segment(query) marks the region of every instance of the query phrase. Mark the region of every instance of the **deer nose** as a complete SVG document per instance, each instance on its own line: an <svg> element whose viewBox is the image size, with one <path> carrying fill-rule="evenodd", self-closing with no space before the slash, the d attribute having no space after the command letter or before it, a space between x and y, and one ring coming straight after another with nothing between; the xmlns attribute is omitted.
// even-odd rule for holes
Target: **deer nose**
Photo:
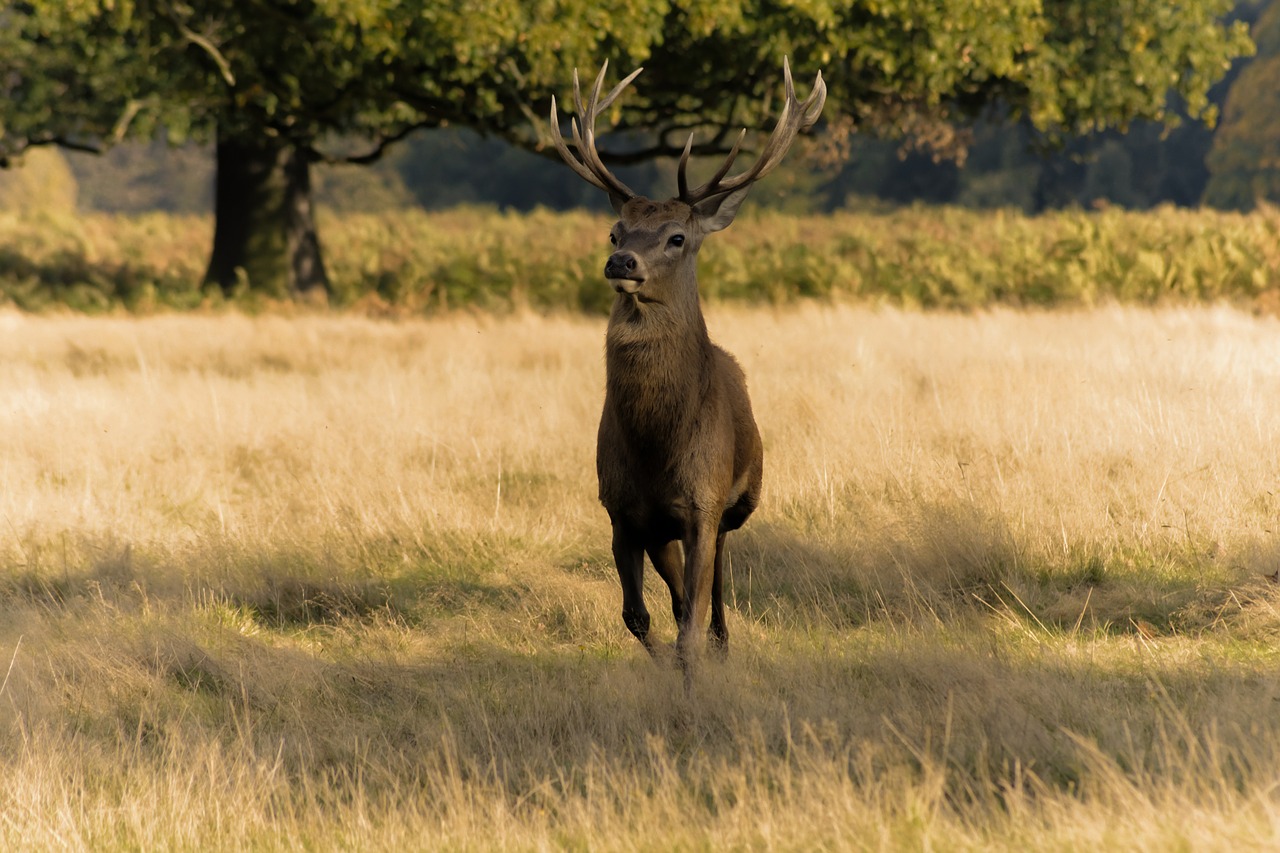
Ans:
<svg viewBox="0 0 1280 853"><path fill-rule="evenodd" d="M608 259L605 266L605 278L620 279L632 277L637 266L637 260L631 252L619 251L613 253Z"/></svg>

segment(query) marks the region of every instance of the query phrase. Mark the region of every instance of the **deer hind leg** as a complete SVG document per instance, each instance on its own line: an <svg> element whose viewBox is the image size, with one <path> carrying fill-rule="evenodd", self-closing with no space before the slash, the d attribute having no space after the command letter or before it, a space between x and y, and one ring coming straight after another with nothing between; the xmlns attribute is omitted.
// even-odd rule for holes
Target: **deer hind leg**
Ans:
<svg viewBox="0 0 1280 853"><path fill-rule="evenodd" d="M714 654L722 659L728 656L728 633L722 593L723 572L722 568L726 534L720 531L716 539L711 595L711 617L708 633L709 647Z"/></svg>
<svg viewBox="0 0 1280 853"><path fill-rule="evenodd" d="M680 540L672 540L662 544L650 545L646 550L656 570L667 586L670 592L672 613L677 626L680 624L684 607L684 589L683 580L684 562Z"/></svg>
<svg viewBox="0 0 1280 853"><path fill-rule="evenodd" d="M650 617L643 598L643 576L644 572L643 551L638 538L626 531L621 525L615 524L613 530L612 549L622 589L623 599L622 617L625 625L650 653L655 653L648 636Z"/></svg>

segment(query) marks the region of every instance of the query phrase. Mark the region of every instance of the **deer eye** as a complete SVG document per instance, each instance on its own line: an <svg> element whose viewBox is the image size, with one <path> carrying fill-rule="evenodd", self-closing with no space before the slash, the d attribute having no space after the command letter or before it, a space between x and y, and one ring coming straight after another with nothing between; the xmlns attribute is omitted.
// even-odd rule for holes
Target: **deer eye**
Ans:
<svg viewBox="0 0 1280 853"><path fill-rule="evenodd" d="M615 246L617 245L617 238L615 234L611 233L609 236L610 243Z"/></svg>
<svg viewBox="0 0 1280 853"><path fill-rule="evenodd" d="M682 234L673 234L668 241L668 246L679 247L683 245L685 241L685 236Z"/></svg>

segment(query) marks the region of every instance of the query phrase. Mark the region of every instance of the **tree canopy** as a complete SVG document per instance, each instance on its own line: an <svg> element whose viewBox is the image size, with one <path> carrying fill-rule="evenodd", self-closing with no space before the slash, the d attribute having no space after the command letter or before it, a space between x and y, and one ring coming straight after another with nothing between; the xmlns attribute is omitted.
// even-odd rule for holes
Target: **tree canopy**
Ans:
<svg viewBox="0 0 1280 853"><path fill-rule="evenodd" d="M6 5L0 30L0 164L30 145L53 144L98 151L128 137L217 140L218 164L215 247L209 278L230 287L229 270L268 290L325 283L310 208L309 164L318 160L368 162L414 128L461 124L536 151L546 146L545 112L551 94L567 95L574 66L593 71L607 57L620 73L643 64L647 69L611 116L623 142L605 150L617 163L676 153L690 130L699 130L695 153L723 152L740 126L766 130L778 105L781 59L787 54L801 82L822 69L829 88L827 116L836 129L905 135L942 147L956 145L953 128L973 118L1022 119L1046 135L1124 125L1137 118L1165 119L1171 93L1193 117L1214 120L1207 90L1250 45L1243 27L1222 22L1231 0L1130 0L792 0L336 0L27 0Z"/></svg>
<svg viewBox="0 0 1280 853"><path fill-rule="evenodd" d="M1221 207L1249 209L1261 201L1280 202L1280 3L1273 3L1263 11L1253 29L1258 55L1241 72L1227 99L1223 119L1208 157L1210 178L1205 195L1208 203Z"/></svg>

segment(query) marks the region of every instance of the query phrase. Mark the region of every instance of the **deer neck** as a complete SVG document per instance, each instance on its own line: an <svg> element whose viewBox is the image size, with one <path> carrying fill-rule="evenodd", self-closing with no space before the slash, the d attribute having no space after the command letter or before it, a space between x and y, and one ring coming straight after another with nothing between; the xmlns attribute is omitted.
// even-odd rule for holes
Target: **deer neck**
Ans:
<svg viewBox="0 0 1280 853"><path fill-rule="evenodd" d="M614 303L606 336L606 406L613 406L621 422L633 433L668 437L682 433L699 411L698 401L704 397L710 384L713 356L712 346L697 294L696 278L690 276L684 287L670 289L674 297L663 301L645 301L631 295L621 294Z"/></svg>

